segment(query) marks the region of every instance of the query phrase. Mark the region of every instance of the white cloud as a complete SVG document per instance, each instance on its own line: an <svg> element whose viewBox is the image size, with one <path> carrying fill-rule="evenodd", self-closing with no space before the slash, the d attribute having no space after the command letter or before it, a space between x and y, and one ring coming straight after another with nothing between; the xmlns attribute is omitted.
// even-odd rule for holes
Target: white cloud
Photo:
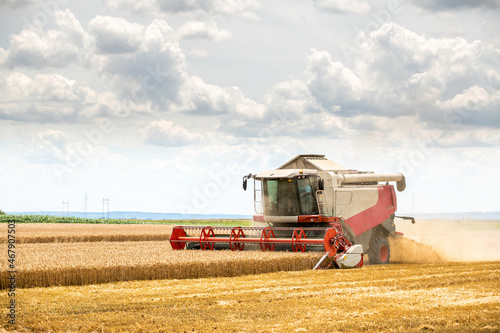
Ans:
<svg viewBox="0 0 500 333"><path fill-rule="evenodd" d="M417 114L422 120L443 122L443 114L436 105L436 101L447 100L480 83L483 88L498 92L500 81L496 80L500 70L493 60L500 61L500 56L496 48L484 46L480 41L468 42L462 38L426 38L394 23L389 23L367 36L361 31L359 38L363 43L360 48L354 47L352 69L346 69L345 66L330 59L328 54L313 51L309 59L309 87L314 96L326 106L339 104L343 108L356 107L354 112L392 116ZM474 123L487 123L491 120L479 112Z"/></svg>
<svg viewBox="0 0 500 333"><path fill-rule="evenodd" d="M144 27L138 24L129 22L122 18L114 17L106 17L98 15L89 22L89 30L96 40L96 45L99 50L104 53L125 53L138 51L141 44L141 38L144 34Z"/></svg>
<svg viewBox="0 0 500 333"><path fill-rule="evenodd" d="M145 14L152 14L154 9L156 9L156 0L104 0L103 2L107 9L115 11L124 8L126 8L134 12Z"/></svg>
<svg viewBox="0 0 500 333"><path fill-rule="evenodd" d="M43 123L52 122L64 122L87 121L100 117L123 117L130 113L129 106L124 105L118 96L112 92L97 92L81 82L69 79L59 74L37 74L33 78L19 72L13 72L4 77L0 77L0 99L2 103L0 110L0 118Z"/></svg>
<svg viewBox="0 0 500 333"><path fill-rule="evenodd" d="M164 17L170 14L205 15L211 16L216 15L228 16L235 15L242 17L249 20L254 20L258 19L257 13L262 7L260 3L256 0L165 0L142 0L138 1L132 0L106 0L105 4L108 9L115 10L125 8L144 15L152 15L156 17Z"/></svg>
<svg viewBox="0 0 500 333"><path fill-rule="evenodd" d="M169 147L183 146L192 143L200 141L203 137L196 133L192 133L185 128L170 121L162 120L150 122L145 128L140 129L139 132L143 134L146 142L155 145Z"/></svg>
<svg viewBox="0 0 500 333"><path fill-rule="evenodd" d="M8 5L14 7L19 7L23 6L36 4L38 2L35 0L0 0L0 5Z"/></svg>
<svg viewBox="0 0 500 333"><path fill-rule="evenodd" d="M500 104L500 91L492 96L482 87L477 86L473 86L456 95L452 98L441 103L438 102L441 109L449 109L462 108L468 110L479 110L487 108L491 106Z"/></svg>
<svg viewBox="0 0 500 333"><path fill-rule="evenodd" d="M37 160L38 162L51 163L55 163L64 161L67 154L67 138L65 133L58 130L50 129L43 132L37 133L37 135L33 138L29 148L30 154L30 159Z"/></svg>
<svg viewBox="0 0 500 333"><path fill-rule="evenodd" d="M238 136L255 136L256 128L265 130L275 136L313 137L317 136L338 137L345 135L376 141L381 144L408 145L407 133L423 121L420 131L440 130L431 137L449 136L460 123L468 128L498 127L500 115L497 111L500 81L496 80L499 72L498 67L492 59L498 59L499 53L494 48L486 47L479 41L470 43L461 38L427 38L414 33L392 22L364 37L363 48L358 49L351 67L333 59L329 52L312 49L308 56L304 80L293 79L276 84L264 98L265 113L263 117L250 120L224 119L221 128ZM462 145L495 144L495 139L491 139L492 135L473 135L453 141ZM477 86L478 78L482 84ZM463 116L462 109L468 113Z"/></svg>
<svg viewBox="0 0 500 333"><path fill-rule="evenodd" d="M86 96L82 103L82 109L79 114L83 119L110 118L115 118L124 117L130 115L130 109L120 101L120 98L113 92L104 92L98 93L86 87Z"/></svg>
<svg viewBox="0 0 500 333"><path fill-rule="evenodd" d="M178 29L177 34L179 38L183 39L206 40L210 40L218 42L223 40L230 39L233 35L227 30L217 28L217 23L212 20L210 21L189 21L185 23Z"/></svg>
<svg viewBox="0 0 500 333"><path fill-rule="evenodd" d="M42 122L51 121L57 121L61 119L71 119L75 117L76 112L74 105L79 103L84 97L84 92L74 81L57 74L38 74L33 79L21 73L15 72L0 80L0 85L2 88L0 94L3 106L0 110L0 114L2 118L10 119L40 121Z"/></svg>
<svg viewBox="0 0 500 333"><path fill-rule="evenodd" d="M361 90L364 88L359 78L353 71L346 67L342 63L332 61L330 54L324 51L318 51L313 48L308 57L308 66L306 70L307 81L308 87L312 95L326 108L331 110L332 108L337 111L343 108L349 108L358 103L361 96Z"/></svg>
<svg viewBox="0 0 500 333"><path fill-rule="evenodd" d="M500 146L500 129L469 128L462 126L457 126L455 131L443 131L436 140L437 144L442 147L470 147L493 146Z"/></svg>
<svg viewBox="0 0 500 333"><path fill-rule="evenodd" d="M345 12L359 14L363 14L368 12L371 10L371 6L368 0L314 0L315 5L319 8L326 11L341 13Z"/></svg>
<svg viewBox="0 0 500 333"><path fill-rule="evenodd" d="M465 0L419 0L417 1L413 0L414 4L430 10L444 10L467 9L480 7L493 8L500 8L500 0L477 0L473 1Z"/></svg>
<svg viewBox="0 0 500 333"><path fill-rule="evenodd" d="M187 1L183 0L158 0L159 7L162 11L170 13L177 13L200 12L208 14L236 15L240 15L247 18L253 18L255 14L255 11L259 10L261 6L259 2L255 0L191 0Z"/></svg>
<svg viewBox="0 0 500 333"><path fill-rule="evenodd" d="M182 102L180 105L180 110L188 112L192 114L206 115L215 114L225 115L249 120L254 119L262 119L265 114L266 110L265 106L246 97L238 87L227 87L225 88L205 83L200 77L193 76L186 79L185 84L181 90Z"/></svg>
<svg viewBox="0 0 500 333"><path fill-rule="evenodd" d="M85 64L86 58L87 50L91 42L89 37L73 14L68 10L63 11L55 11L55 17L58 30L49 30L45 32L35 29L24 29L18 34L11 37L8 51L4 51L3 60L3 64L10 67L24 66L38 68L49 66L50 67L65 67L71 64Z"/></svg>
<svg viewBox="0 0 500 333"><path fill-rule="evenodd" d="M451 98L442 102L436 100L436 104L442 112L444 120L450 123L457 124L477 124L490 127L497 127L500 123L500 114L498 111L500 108L500 90L495 90L490 93L483 87L475 86L466 89L461 93L457 94Z"/></svg>
<svg viewBox="0 0 500 333"><path fill-rule="evenodd" d="M178 43L171 37L172 29L164 20L154 20L146 27L132 25L134 29L129 29L128 40L132 41L136 52L109 53L102 54L97 57L97 71L101 73L103 81L112 86L126 103L131 103L137 105L147 105L151 103L152 108L168 111L177 102L179 89L185 79L185 57ZM119 39L112 45L119 45L122 40L121 35L114 35ZM109 23L115 19L107 17L100 19ZM121 23L130 28L132 27L120 19Z"/></svg>
<svg viewBox="0 0 500 333"><path fill-rule="evenodd" d="M280 123L286 123L293 120L301 119L307 114L316 114L324 110L324 109L311 93L307 84L299 80L292 80L277 83L264 98L265 104L268 108L268 112L266 115L265 121L270 121L276 125Z"/></svg>
<svg viewBox="0 0 500 333"><path fill-rule="evenodd" d="M236 87L224 87L208 84L198 77L187 75L185 55L175 38L172 28L163 20L155 19L147 26L131 23L122 18L98 16L89 22L90 35L83 31L72 13L59 11L57 14L61 30L52 30L38 33L51 38L43 38L29 30L25 30L20 34L34 34L34 39L45 46L36 48L37 58L27 44L22 46L31 50L29 58L33 67L42 68L52 66L52 50L48 50L50 45L62 48L64 42L72 41L72 45L87 46L82 57L90 61L85 62L85 68L93 71L100 78L101 84L112 90L98 91L90 88L86 83L69 79L59 74L41 74L30 77L20 72L14 72L0 82L4 89L1 93L5 104L0 113L4 118L15 119L29 119L35 121L87 119L94 117L120 117L147 113L185 111L197 114L231 114L242 119L262 118L266 107L248 98ZM224 37L225 33L217 28L212 21L205 27L211 27L207 33L210 38L218 39ZM54 61L59 65L84 66L84 60ZM16 43L11 43L11 48L5 52L10 55L17 54ZM189 34L188 24L183 32ZM76 27L73 31L67 27ZM72 35L70 31L79 32Z"/></svg>

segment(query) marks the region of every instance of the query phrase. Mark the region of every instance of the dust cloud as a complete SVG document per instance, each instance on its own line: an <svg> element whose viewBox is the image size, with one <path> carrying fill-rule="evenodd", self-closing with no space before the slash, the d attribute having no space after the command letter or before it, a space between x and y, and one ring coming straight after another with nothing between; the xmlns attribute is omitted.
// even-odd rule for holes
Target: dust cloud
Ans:
<svg viewBox="0 0 500 333"><path fill-rule="evenodd" d="M403 236L402 238L390 239L389 243L391 250L391 254L390 261L393 263L437 263L446 261L446 259L436 250L429 246L407 238Z"/></svg>
<svg viewBox="0 0 500 333"><path fill-rule="evenodd" d="M404 237L391 240L391 262L414 263L426 263L472 261L500 261L500 221L490 220L417 220L415 225L397 219L397 230L405 233Z"/></svg>

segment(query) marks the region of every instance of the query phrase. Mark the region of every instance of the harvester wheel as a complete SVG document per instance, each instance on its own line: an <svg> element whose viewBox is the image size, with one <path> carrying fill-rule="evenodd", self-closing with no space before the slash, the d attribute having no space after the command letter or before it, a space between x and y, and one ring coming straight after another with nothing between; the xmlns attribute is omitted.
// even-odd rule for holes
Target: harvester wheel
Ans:
<svg viewBox="0 0 500 333"><path fill-rule="evenodd" d="M388 242L385 237L377 236L372 239L370 243L368 252L370 264L385 264L389 263L390 255L390 248Z"/></svg>

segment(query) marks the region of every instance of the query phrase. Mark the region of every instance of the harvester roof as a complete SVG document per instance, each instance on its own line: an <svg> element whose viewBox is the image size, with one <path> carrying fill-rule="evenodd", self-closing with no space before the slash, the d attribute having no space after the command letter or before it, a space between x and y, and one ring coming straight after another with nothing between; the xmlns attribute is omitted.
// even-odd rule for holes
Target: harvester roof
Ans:
<svg viewBox="0 0 500 333"><path fill-rule="evenodd" d="M350 171L347 168L331 160L325 159L325 155L309 154L302 155L298 155L278 168L279 169L311 169L325 171Z"/></svg>
<svg viewBox="0 0 500 333"><path fill-rule="evenodd" d="M261 172L254 177L257 179L268 179L285 178L289 179L295 177L295 176L306 175L313 175L317 174L317 170L313 169L279 169L277 170L270 170Z"/></svg>

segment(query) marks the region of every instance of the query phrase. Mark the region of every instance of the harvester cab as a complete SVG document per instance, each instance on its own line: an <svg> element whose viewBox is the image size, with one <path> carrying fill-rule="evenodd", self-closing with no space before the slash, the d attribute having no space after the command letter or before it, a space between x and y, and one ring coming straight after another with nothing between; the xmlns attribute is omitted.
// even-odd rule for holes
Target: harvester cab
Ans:
<svg viewBox="0 0 500 333"><path fill-rule="evenodd" d="M389 182L396 182L398 191L402 191L406 188L404 176L400 173L379 174L348 169L333 161L326 159L324 155L299 155L276 169L243 176L243 190L247 189L249 179L254 181L254 207L256 214L252 217L255 222L263 227L236 227L232 228L200 227L175 227L170 240L173 249L183 249L187 243L199 243L200 249L213 249L215 244L228 244L232 250L243 250L246 243L257 243L263 251L290 246L293 251L305 251L307 246L327 251L315 268L340 268L361 267L363 263L363 255L368 255L371 264L384 264L389 262L390 252L388 238L401 236L395 229L396 196L394 188ZM187 229L199 230L199 236L187 236ZM222 237L215 234L214 229L222 229L227 235Z"/></svg>

